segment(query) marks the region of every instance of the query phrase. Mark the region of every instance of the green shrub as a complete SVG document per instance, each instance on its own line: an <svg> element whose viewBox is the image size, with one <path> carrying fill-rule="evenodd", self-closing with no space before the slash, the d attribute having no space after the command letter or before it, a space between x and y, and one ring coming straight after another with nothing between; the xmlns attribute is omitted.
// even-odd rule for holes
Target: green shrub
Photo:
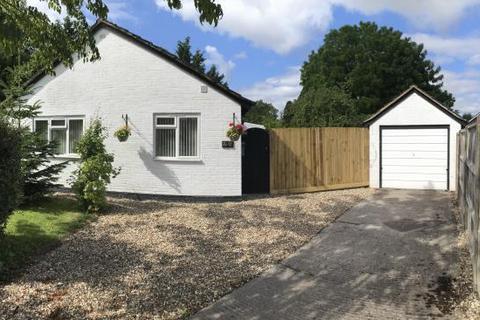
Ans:
<svg viewBox="0 0 480 320"><path fill-rule="evenodd" d="M40 114L41 102L37 101L29 105L27 97L33 93L32 88L24 85L21 74L22 69L17 69L7 68L5 72L9 79L8 83L4 83L0 81L0 89L4 95L4 100L0 102L0 116L16 124L19 129L19 133L21 138L21 159L23 195L21 202L30 202L42 198L50 193L54 187L58 186L57 181L60 173L65 167L68 162L56 163L51 163L50 159L53 155L57 143L45 141L40 134L31 131L30 121L25 121L36 117Z"/></svg>
<svg viewBox="0 0 480 320"><path fill-rule="evenodd" d="M105 127L102 126L101 120L97 118L92 121L75 148L81 158L79 168L74 171L72 179L73 180L72 187L82 207L89 212L98 212L106 205L106 192L107 186L115 176L119 175L120 169L113 167L114 158L113 154L107 153L104 142L107 136Z"/></svg>
<svg viewBox="0 0 480 320"><path fill-rule="evenodd" d="M21 141L19 132L6 122L0 119L0 235L2 235L7 220L9 216L18 205L21 194L21 182L22 178L21 163Z"/></svg>
<svg viewBox="0 0 480 320"><path fill-rule="evenodd" d="M64 161L59 163L51 163L51 157L53 157L56 144L54 141L49 142L44 140L41 135L28 129L22 130L22 156L23 194L22 203L27 203L40 200L49 194L56 187L61 186L56 183L59 177L60 172L66 167L68 161Z"/></svg>

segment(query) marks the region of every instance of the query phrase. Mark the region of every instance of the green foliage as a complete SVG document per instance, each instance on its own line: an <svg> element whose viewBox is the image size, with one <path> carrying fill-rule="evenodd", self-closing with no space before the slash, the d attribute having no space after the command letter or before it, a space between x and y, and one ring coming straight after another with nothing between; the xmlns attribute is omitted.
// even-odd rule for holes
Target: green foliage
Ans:
<svg viewBox="0 0 480 320"><path fill-rule="evenodd" d="M106 189L112 178L119 174L120 169L113 167L114 156L106 151L104 141L107 137L106 130L103 126L99 118L93 120L79 141L76 147L76 152L81 156L81 161L78 169L73 174L72 181L73 179L72 187L82 207L89 212L98 212L106 205Z"/></svg>
<svg viewBox="0 0 480 320"><path fill-rule="evenodd" d="M278 118L278 111L272 104L259 100L253 105L243 118L244 121L263 125L267 128L274 128L280 125Z"/></svg>
<svg viewBox="0 0 480 320"><path fill-rule="evenodd" d="M228 87L228 83L223 79L225 78L224 74L220 74L218 70L217 69L216 65L211 65L210 69L206 72L206 75L216 82L225 86Z"/></svg>
<svg viewBox="0 0 480 320"><path fill-rule="evenodd" d="M70 67L73 63L73 53L77 53L79 57L89 61L97 60L99 55L95 42L83 10L87 11L96 18L107 18L108 9L102 0L82 0L78 1L60 0L44 0L53 11L67 13L64 21L51 22L47 16L34 7L30 6L23 0L1 0L0 5L0 31L1 45L5 52L13 54L27 50L32 54L28 62L38 67L50 71L57 60Z"/></svg>
<svg viewBox="0 0 480 320"><path fill-rule="evenodd" d="M190 37L187 36L184 41L178 41L177 43L176 54L179 59L186 64L192 65L192 57L191 46L190 41L191 41Z"/></svg>
<svg viewBox="0 0 480 320"><path fill-rule="evenodd" d="M54 156L54 151L57 143L45 141L38 133L32 132L28 129L22 129L22 157L23 197L22 202L33 202L45 197L56 187L60 186L57 182L60 172L67 166L68 161L52 164L50 158Z"/></svg>
<svg viewBox="0 0 480 320"><path fill-rule="evenodd" d="M281 115L281 122L282 126L288 127L291 126L295 112L295 104L291 101L287 101L287 102Z"/></svg>
<svg viewBox="0 0 480 320"><path fill-rule="evenodd" d="M205 61L206 60L201 50L197 49L192 57L192 65L199 71L203 73L205 73L206 72Z"/></svg>
<svg viewBox="0 0 480 320"><path fill-rule="evenodd" d="M334 127L357 126L361 125L361 120L354 102L348 94L337 88L322 87L314 88L307 91L304 90L298 99L294 103L295 110L288 126L299 127Z"/></svg>
<svg viewBox="0 0 480 320"><path fill-rule="evenodd" d="M5 99L0 104L0 114L18 126L18 133L21 139L21 163L23 194L22 202L28 202L33 201L43 197L49 193L54 187L59 186L55 183L58 179L59 174L65 167L67 162L52 164L49 158L53 156L56 145L54 142L49 142L44 140L39 133L32 132L30 126L30 120L38 116L41 105L38 101L32 105L28 104L25 97L31 94L31 89L25 86L20 82L22 77L17 74L17 69L9 71L9 77L10 81L9 85L2 84L3 91L5 95Z"/></svg>
<svg viewBox="0 0 480 320"><path fill-rule="evenodd" d="M125 125L121 127L115 131L114 135L118 140L122 142L126 141L131 134L131 131L129 127Z"/></svg>
<svg viewBox="0 0 480 320"><path fill-rule="evenodd" d="M190 37L186 37L185 40L177 42L176 54L179 59L186 64L189 65L198 71L204 74L210 78L215 82L228 87L228 83L224 80L225 76L218 71L216 65L211 65L209 69L206 71L205 59L203 51L197 49L193 55L192 50L190 42Z"/></svg>
<svg viewBox="0 0 480 320"><path fill-rule="evenodd" d="M467 121L470 121L473 117L474 116L470 113L464 113L462 116L463 119Z"/></svg>
<svg viewBox="0 0 480 320"><path fill-rule="evenodd" d="M379 27L374 23L367 22L330 31L325 37L323 46L317 51L311 53L301 70L301 83L303 87L303 91L298 99L285 115L291 117L290 110L303 110L306 106L297 108L297 104L304 104L308 101L321 103L319 98L330 92L337 95L329 101L344 106L339 111L339 115L332 118L332 112L325 116L317 115L318 125L325 123L358 123L357 118L346 121L346 117L350 114L349 103L354 102L355 112L362 120L375 112L412 85L416 85L431 95L450 109L455 101L452 95L442 88L443 84L440 68L435 66L433 62L427 59L423 45L415 43L409 38L403 37L402 33L391 28ZM324 102L321 108L334 111L335 105L326 106ZM311 123L309 119L300 120L296 115L296 121ZM339 90L347 95L340 99Z"/></svg>
<svg viewBox="0 0 480 320"><path fill-rule="evenodd" d="M21 147L21 142L18 130L14 128L7 122L3 119L0 119L0 202L0 237L2 236L6 221L18 204L21 196L21 157L20 149Z"/></svg>
<svg viewBox="0 0 480 320"><path fill-rule="evenodd" d="M202 24L205 22L212 24L216 26L223 15L223 12L220 4L216 4L214 0L191 0L195 2L194 3L196 9L199 13L199 20ZM181 9L183 0L165 0L170 9Z"/></svg>

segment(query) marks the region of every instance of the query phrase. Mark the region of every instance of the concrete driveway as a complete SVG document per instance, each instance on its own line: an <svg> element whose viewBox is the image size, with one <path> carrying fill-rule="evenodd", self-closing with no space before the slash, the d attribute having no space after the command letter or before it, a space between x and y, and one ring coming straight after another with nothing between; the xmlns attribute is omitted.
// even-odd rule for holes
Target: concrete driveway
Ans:
<svg viewBox="0 0 480 320"><path fill-rule="evenodd" d="M191 319L426 319L449 316L449 291L451 284L451 274L455 269L457 258L455 250L456 231L451 212L450 195L445 192L406 190L380 190L370 199L360 203L318 234L314 239L291 256L259 277L196 314Z"/></svg>

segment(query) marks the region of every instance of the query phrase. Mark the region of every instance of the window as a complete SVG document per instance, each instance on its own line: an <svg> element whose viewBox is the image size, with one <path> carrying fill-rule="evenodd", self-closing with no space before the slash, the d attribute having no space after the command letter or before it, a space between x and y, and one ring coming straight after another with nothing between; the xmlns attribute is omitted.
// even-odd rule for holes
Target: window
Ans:
<svg viewBox="0 0 480 320"><path fill-rule="evenodd" d="M192 159L199 158L199 115L157 115L155 118L155 157L163 159Z"/></svg>
<svg viewBox="0 0 480 320"><path fill-rule="evenodd" d="M39 133L47 141L55 141L57 144L54 153L57 155L75 155L75 148L83 132L84 120L81 118L65 117L67 118L40 118L34 119L34 130Z"/></svg>

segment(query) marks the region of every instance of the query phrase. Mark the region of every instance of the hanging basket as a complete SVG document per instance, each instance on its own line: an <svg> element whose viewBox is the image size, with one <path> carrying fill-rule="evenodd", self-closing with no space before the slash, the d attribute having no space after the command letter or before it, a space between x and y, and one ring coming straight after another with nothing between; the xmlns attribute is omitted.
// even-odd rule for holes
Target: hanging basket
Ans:
<svg viewBox="0 0 480 320"><path fill-rule="evenodd" d="M226 136L232 141L238 141L241 135L243 135L245 131L245 127L241 124L239 124L235 125L234 123L230 122L229 125L230 128L227 131Z"/></svg>
<svg viewBox="0 0 480 320"><path fill-rule="evenodd" d="M129 136L131 135L131 131L129 127L128 129L128 126L123 126L117 130L114 134L114 135L120 142L124 142L128 140Z"/></svg>

